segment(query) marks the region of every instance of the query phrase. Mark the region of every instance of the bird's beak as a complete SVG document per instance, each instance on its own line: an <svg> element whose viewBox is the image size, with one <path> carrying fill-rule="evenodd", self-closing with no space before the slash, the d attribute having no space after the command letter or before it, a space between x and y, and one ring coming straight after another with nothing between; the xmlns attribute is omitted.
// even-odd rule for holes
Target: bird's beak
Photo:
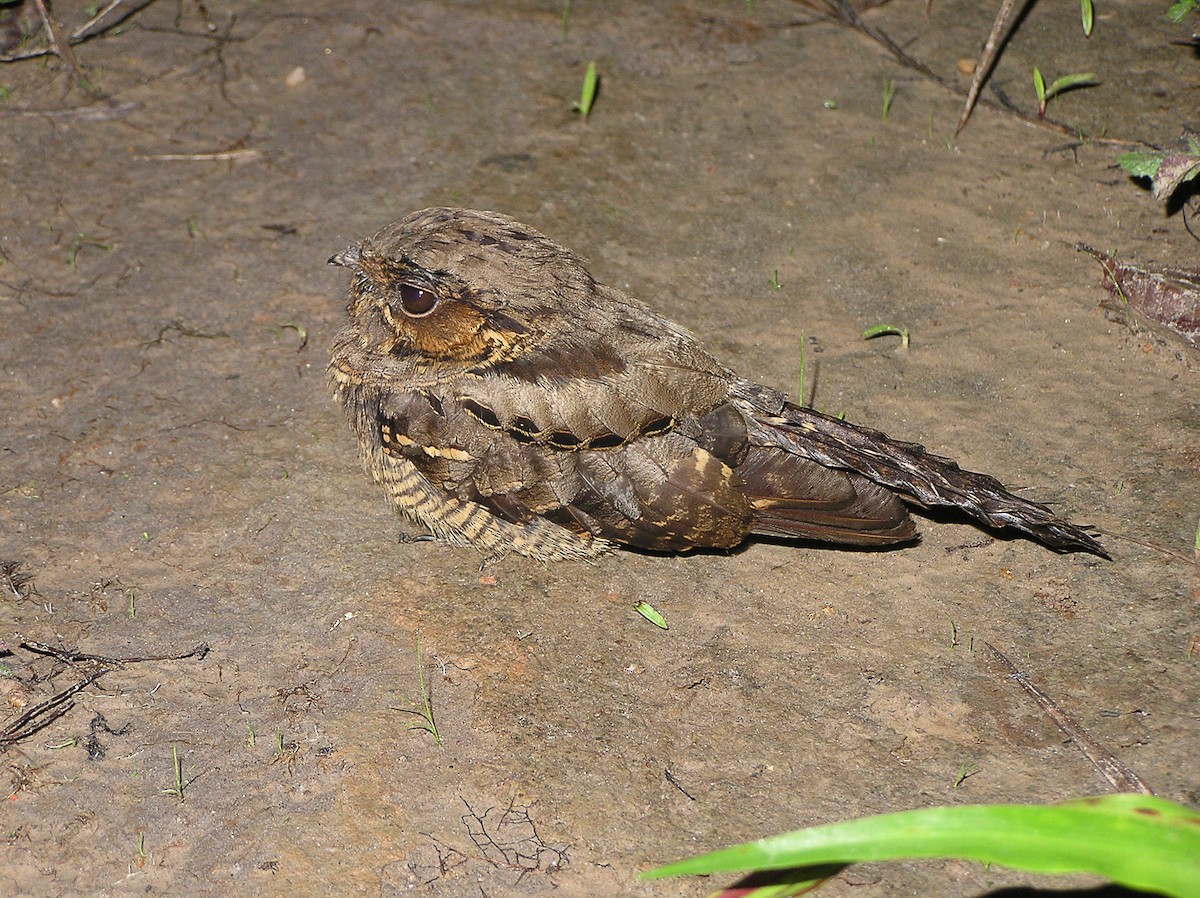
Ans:
<svg viewBox="0 0 1200 898"><path fill-rule="evenodd" d="M327 264L351 268L357 268L361 259L360 247L356 245L351 245L344 250L332 256L327 260Z"/></svg>

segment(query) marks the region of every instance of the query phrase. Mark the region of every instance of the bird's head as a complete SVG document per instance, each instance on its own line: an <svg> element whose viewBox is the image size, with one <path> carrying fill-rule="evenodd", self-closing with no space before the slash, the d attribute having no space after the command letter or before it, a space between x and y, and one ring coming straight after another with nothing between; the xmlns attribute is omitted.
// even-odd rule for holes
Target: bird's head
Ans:
<svg viewBox="0 0 1200 898"><path fill-rule="evenodd" d="M352 269L348 307L364 349L423 370L472 369L511 360L543 340L563 308L564 297L593 283L579 258L531 229L500 213L430 207L382 228L375 235L331 257L329 263Z"/></svg>

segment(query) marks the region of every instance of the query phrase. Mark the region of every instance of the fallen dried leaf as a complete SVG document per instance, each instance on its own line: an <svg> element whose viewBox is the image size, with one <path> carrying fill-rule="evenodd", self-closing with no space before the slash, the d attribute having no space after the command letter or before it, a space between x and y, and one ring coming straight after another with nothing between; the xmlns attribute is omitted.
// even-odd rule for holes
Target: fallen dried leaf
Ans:
<svg viewBox="0 0 1200 898"><path fill-rule="evenodd" d="M1192 347L1200 347L1200 270L1193 269L1139 266L1123 262L1083 244L1077 244L1075 249L1087 253L1100 262L1104 273L1104 284L1120 302L1122 307L1126 306L1184 338Z"/></svg>

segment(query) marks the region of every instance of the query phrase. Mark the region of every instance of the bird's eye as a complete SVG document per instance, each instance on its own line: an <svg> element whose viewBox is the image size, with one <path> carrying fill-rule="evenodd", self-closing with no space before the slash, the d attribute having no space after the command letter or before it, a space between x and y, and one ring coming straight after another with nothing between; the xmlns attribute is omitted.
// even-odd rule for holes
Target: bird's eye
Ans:
<svg viewBox="0 0 1200 898"><path fill-rule="evenodd" d="M403 284L399 288L400 302L403 312L412 317L422 317L432 312L440 298L433 292L407 284Z"/></svg>

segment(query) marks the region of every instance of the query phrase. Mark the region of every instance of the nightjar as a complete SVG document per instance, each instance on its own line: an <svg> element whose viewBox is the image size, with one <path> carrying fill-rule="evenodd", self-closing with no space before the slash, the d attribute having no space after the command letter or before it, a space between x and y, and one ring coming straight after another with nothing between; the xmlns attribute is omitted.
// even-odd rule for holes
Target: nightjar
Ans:
<svg viewBox="0 0 1200 898"><path fill-rule="evenodd" d="M495 212L432 207L412 214L328 260L351 270L347 323L336 339L329 370L336 394L357 437L365 466L400 513L442 542L472 546L489 558L514 552L544 560L593 557L620 545L667 552L736 546L752 535L879 547L913 540L917 532L906 505L956 507L991 527L1016 529L1056 550L1106 551L1088 531L1057 518L1047 507L1018 497L988 475L965 471L919 446L795 405L779 392L744 379L713 358L687 331L621 291L596 283L579 258L532 228Z"/></svg>

